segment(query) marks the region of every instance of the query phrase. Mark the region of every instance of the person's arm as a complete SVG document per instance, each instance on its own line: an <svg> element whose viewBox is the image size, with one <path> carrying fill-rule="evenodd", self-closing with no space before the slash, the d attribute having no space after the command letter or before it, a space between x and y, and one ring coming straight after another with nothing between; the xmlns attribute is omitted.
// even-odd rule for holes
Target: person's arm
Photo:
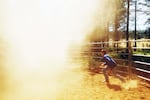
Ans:
<svg viewBox="0 0 150 100"><path fill-rule="evenodd" d="M104 57L103 56L102 61L104 63L101 64L102 66L106 65L106 58Z"/></svg>
<svg viewBox="0 0 150 100"><path fill-rule="evenodd" d="M106 65L106 62L103 62L101 65L104 66L102 65Z"/></svg>

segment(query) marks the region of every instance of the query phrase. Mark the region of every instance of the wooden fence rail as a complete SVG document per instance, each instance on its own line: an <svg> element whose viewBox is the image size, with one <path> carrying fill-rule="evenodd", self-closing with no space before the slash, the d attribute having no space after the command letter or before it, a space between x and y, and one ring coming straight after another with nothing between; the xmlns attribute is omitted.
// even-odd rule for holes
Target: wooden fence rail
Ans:
<svg viewBox="0 0 150 100"><path fill-rule="evenodd" d="M139 49L141 49L150 50L150 39L146 39L144 40L128 41L117 41L101 42L96 42L88 43L88 45L90 49L88 54L90 54L87 56L92 56L93 59L99 59L101 58L99 53L101 49L104 49L110 53L114 54L114 51L117 55L121 55L122 58L119 58L115 59L118 64L119 62L118 66L121 68L117 71L120 73L127 74L131 79L132 74L135 74L138 78L143 79L150 82L150 63L143 60L144 61L138 61L138 59L136 58L146 57L147 61L149 61L150 57L150 56L146 56L141 54L138 54L138 57L135 53L134 55L133 52ZM133 44L136 42L140 42L139 46L135 47ZM146 47L140 47L145 44L144 43L148 46ZM128 43L128 47L125 47L126 43ZM124 63L119 63L122 62ZM127 70L124 70L125 69Z"/></svg>

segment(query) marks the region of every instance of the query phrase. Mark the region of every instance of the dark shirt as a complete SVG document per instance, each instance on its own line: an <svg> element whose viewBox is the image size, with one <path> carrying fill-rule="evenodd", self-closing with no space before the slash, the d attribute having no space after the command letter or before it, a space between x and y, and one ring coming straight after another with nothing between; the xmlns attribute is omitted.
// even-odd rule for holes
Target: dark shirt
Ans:
<svg viewBox="0 0 150 100"><path fill-rule="evenodd" d="M103 62L104 60L104 65L108 65L110 67L115 67L117 65L115 61L107 54L105 54L102 59Z"/></svg>

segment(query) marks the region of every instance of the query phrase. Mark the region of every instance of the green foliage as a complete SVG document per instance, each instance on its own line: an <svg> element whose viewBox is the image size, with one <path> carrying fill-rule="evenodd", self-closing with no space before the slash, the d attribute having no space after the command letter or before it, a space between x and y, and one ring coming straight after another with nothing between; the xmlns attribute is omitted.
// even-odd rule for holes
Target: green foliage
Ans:
<svg viewBox="0 0 150 100"><path fill-rule="evenodd" d="M89 67L91 68L92 67L96 68L99 67L100 63L101 62L91 57L89 60Z"/></svg>
<svg viewBox="0 0 150 100"><path fill-rule="evenodd" d="M119 59L120 57L121 56L117 53L110 53L110 55L112 58L116 58Z"/></svg>
<svg viewBox="0 0 150 100"><path fill-rule="evenodd" d="M148 55L150 56L150 50L148 49L139 49L135 51L133 51L133 54L137 54Z"/></svg>

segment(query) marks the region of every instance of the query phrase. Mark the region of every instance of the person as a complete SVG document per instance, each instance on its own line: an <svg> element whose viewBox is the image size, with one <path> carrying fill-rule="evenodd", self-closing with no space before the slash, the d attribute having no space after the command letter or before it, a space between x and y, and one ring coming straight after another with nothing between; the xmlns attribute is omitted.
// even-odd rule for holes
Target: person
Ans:
<svg viewBox="0 0 150 100"><path fill-rule="evenodd" d="M104 83L105 81L108 85L109 83L109 79L108 72L111 72L113 76L117 77L118 78L123 82L124 82L124 81L123 77L116 73L115 68L117 65L117 63L107 54L105 50L101 50L101 54L103 58L102 57L102 61L105 62L100 65L104 66L103 70L104 78L105 78Z"/></svg>

